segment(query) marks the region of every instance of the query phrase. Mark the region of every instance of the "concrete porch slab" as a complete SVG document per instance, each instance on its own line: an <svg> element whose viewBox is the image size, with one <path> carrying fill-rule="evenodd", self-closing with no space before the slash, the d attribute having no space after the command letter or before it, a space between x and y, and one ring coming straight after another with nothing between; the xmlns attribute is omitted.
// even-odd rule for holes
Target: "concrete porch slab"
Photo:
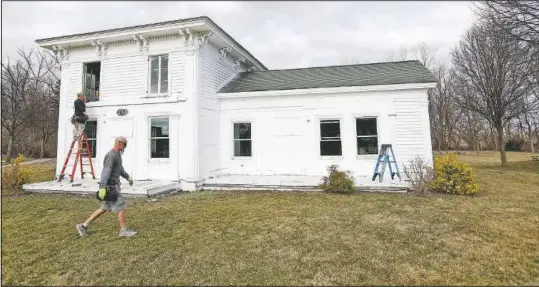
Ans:
<svg viewBox="0 0 539 287"><path fill-rule="evenodd" d="M75 180L72 184L68 180L60 182L54 181L50 181L23 185L23 190L27 192L44 193L61 193L84 194L89 194L94 195L98 188L98 180L94 179L84 179L80 180ZM129 184L122 182L122 193L127 197L150 197L170 192L175 192L180 190L180 183L171 181L155 180L151 180L147 181L135 181L132 187Z"/></svg>
<svg viewBox="0 0 539 287"><path fill-rule="evenodd" d="M322 180L322 176L298 176L276 175L262 175L258 176L252 175L224 175L204 180L203 184L201 185L203 190L281 190L285 191L300 190L319 190L318 186ZM408 183L404 181L386 179L381 182L372 180L366 177L354 177L356 187L359 191L374 192L407 192Z"/></svg>

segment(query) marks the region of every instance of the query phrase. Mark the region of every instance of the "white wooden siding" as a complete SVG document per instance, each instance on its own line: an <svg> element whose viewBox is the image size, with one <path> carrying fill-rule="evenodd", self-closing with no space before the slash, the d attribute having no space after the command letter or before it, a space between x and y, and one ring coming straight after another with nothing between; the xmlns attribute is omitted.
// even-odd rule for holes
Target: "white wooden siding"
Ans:
<svg viewBox="0 0 539 287"><path fill-rule="evenodd" d="M101 62L100 89L100 100L106 101L109 99L117 97L141 97L145 95L147 90L147 71L148 63L147 56L144 55L128 57L105 59Z"/></svg>
<svg viewBox="0 0 539 287"><path fill-rule="evenodd" d="M229 57L226 59L219 59L217 49L213 46L209 45L199 51L199 80L198 111L199 147L199 174L202 179L217 173L220 169L220 133L225 131L220 131L219 118L219 101L216 97L216 93L221 86L231 79L235 73L232 62Z"/></svg>
<svg viewBox="0 0 539 287"><path fill-rule="evenodd" d="M67 97L67 106L71 108L73 108L73 102L75 101L77 93L82 91L82 78L83 64L79 62L80 63L71 63L69 67L69 72L68 76L69 80L69 91Z"/></svg>

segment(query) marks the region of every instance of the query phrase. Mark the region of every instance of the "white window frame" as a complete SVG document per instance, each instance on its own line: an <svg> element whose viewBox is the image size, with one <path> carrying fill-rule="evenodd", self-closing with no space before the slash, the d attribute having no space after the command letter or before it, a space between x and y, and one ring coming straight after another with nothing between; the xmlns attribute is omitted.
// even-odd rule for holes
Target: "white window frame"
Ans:
<svg viewBox="0 0 539 287"><path fill-rule="evenodd" d="M97 147L98 143L97 138L99 125L98 122L100 122L96 119L88 119L86 122L85 127L88 122L95 122L96 124L96 134L95 132L96 137L94 138L87 137L89 144L91 140L95 140L95 147L96 147L94 151L95 155L95 156L91 158L93 159L94 161L97 156Z"/></svg>
<svg viewBox="0 0 539 287"><path fill-rule="evenodd" d="M355 142L356 150L356 156L361 158L362 157L370 157L377 156L380 151L380 147L379 128L379 117L375 116L358 116L354 117L354 128L356 143ZM370 136L358 136L357 133L357 120L360 119L375 119L376 121L376 136L368 135ZM375 154L359 154L358 151L358 144L357 139L359 138L376 138L377 140L377 148L378 152Z"/></svg>
<svg viewBox="0 0 539 287"><path fill-rule="evenodd" d="M232 123L232 138L233 142L232 149L232 154L234 159L248 159L252 158L254 152L253 149L253 125L252 121L235 121L233 122ZM251 135L249 139L235 139L234 132L234 126L237 124L249 124L250 126L251 131ZM236 141L250 141L251 143L251 155L247 156L236 156L235 153L235 147Z"/></svg>
<svg viewBox="0 0 539 287"><path fill-rule="evenodd" d="M340 118L320 118L318 123L318 127L317 127L319 135L318 148L318 153L321 158L324 158L339 159L343 157L344 150L343 146L342 131L342 119ZM341 147L341 154L339 155L322 155L321 150L321 142L324 141L336 141L337 138L340 143ZM339 128L340 136L338 137L322 137L322 134L321 127L324 122L338 122L339 124Z"/></svg>
<svg viewBox="0 0 539 287"><path fill-rule="evenodd" d="M171 153L170 149L171 135L171 123L170 116L151 116L149 117L148 118L148 132L149 138L148 147L149 157L150 161L155 162L168 162L170 161ZM152 146L151 142L155 139L168 139L169 141L169 157L167 158L153 158L152 155ZM169 133L167 137L153 137L152 134L151 130L152 124L151 126L152 119L167 119L168 121Z"/></svg>
<svg viewBox="0 0 539 287"><path fill-rule="evenodd" d="M148 97L167 97L170 93L170 87L171 89L170 80L171 77L170 72L170 54L166 53L162 53L164 54L159 54L149 55L148 58L148 64L147 89L147 93ZM158 57L159 61L158 60L159 65L158 74L158 92L156 93L152 93L151 88L151 81L152 69L151 62L153 57ZM167 92L165 93L161 93L161 64L162 58L163 56L167 56L168 60L167 75Z"/></svg>

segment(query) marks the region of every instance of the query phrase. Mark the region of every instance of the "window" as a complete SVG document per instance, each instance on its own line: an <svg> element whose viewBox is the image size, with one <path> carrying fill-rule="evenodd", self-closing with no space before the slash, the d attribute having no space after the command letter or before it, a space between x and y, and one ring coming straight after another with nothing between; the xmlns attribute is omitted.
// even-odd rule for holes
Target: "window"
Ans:
<svg viewBox="0 0 539 287"><path fill-rule="evenodd" d="M100 73L101 67L101 62L94 62L92 63L85 63L83 67L83 94L85 95L88 102L97 101L99 100Z"/></svg>
<svg viewBox="0 0 539 287"><path fill-rule="evenodd" d="M341 136L340 131L340 120L320 120L320 133L321 137L320 142L320 154L323 156L341 156L342 154Z"/></svg>
<svg viewBox="0 0 539 287"><path fill-rule="evenodd" d="M151 158L169 158L169 118L156 118L150 118L151 125L150 138Z"/></svg>
<svg viewBox="0 0 539 287"><path fill-rule="evenodd" d="M378 146L377 123L377 118L357 118L356 121L357 150L357 154L360 155L378 154Z"/></svg>
<svg viewBox="0 0 539 287"><path fill-rule="evenodd" d="M149 94L154 96L166 94L168 93L168 55L159 55L155 56L151 56L149 59L150 65L150 92Z"/></svg>
<svg viewBox="0 0 539 287"><path fill-rule="evenodd" d="M252 154L252 150L251 127L251 123L234 123L234 156L239 157L250 157Z"/></svg>
<svg viewBox="0 0 539 287"><path fill-rule="evenodd" d="M92 158L96 157L97 137L97 121L87 121L85 127L84 132L87 136Z"/></svg>

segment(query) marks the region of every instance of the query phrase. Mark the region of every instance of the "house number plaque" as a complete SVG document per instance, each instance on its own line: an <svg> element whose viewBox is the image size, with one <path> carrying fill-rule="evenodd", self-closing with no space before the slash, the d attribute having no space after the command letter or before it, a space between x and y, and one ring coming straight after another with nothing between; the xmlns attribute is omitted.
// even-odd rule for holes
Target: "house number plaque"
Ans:
<svg viewBox="0 0 539 287"><path fill-rule="evenodd" d="M119 116L123 116L127 115L128 111L127 109L118 109L117 111L117 115Z"/></svg>

